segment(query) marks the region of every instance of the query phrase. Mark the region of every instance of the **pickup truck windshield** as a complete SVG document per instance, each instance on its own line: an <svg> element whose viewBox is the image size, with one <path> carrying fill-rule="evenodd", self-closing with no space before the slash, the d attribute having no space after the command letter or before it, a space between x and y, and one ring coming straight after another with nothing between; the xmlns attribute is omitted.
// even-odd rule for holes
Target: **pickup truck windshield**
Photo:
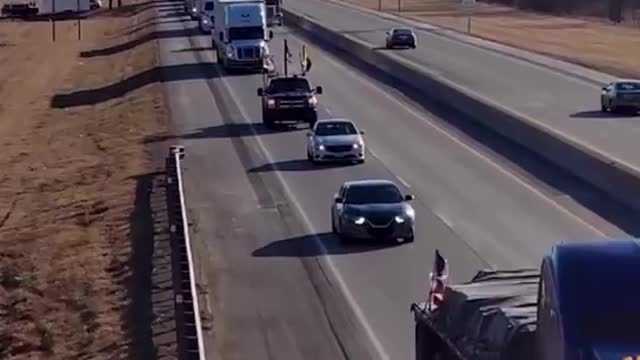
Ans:
<svg viewBox="0 0 640 360"><path fill-rule="evenodd" d="M311 90L308 81L304 79L289 78L287 79L276 79L272 80L266 90L266 94L272 94L284 92L308 92Z"/></svg>
<svg viewBox="0 0 640 360"><path fill-rule="evenodd" d="M263 28L259 26L253 27L233 27L229 28L229 41L240 40L247 40L260 39L264 39L264 32Z"/></svg>

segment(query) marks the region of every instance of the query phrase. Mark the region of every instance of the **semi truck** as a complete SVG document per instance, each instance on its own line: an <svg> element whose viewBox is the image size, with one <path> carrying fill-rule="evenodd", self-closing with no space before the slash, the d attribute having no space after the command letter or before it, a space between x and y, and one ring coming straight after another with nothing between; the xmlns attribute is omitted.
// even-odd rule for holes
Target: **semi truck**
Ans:
<svg viewBox="0 0 640 360"><path fill-rule="evenodd" d="M216 0L214 12L214 30L212 34L212 47L216 50L218 62L225 69L242 69L262 72L265 59L269 53L267 42L273 38L273 32L267 28L266 19L265 4L263 0Z"/></svg>
<svg viewBox="0 0 640 360"><path fill-rule="evenodd" d="M563 243L557 245L543 258L540 268L479 271L469 283L447 286L448 263L437 250L431 280L431 284L426 301L411 304L415 327L416 360L640 360L640 332L636 329L640 323L640 242L636 239L619 239Z"/></svg>

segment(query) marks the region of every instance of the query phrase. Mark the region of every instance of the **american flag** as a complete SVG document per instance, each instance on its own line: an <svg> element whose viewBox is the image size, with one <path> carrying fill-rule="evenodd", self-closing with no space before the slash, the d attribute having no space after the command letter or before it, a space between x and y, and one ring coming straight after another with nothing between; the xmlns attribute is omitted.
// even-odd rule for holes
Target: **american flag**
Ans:
<svg viewBox="0 0 640 360"><path fill-rule="evenodd" d="M436 248L434 258L433 269L430 275L430 287L428 303L427 302L428 310L430 311L438 307L444 301L444 297L449 270L447 261Z"/></svg>

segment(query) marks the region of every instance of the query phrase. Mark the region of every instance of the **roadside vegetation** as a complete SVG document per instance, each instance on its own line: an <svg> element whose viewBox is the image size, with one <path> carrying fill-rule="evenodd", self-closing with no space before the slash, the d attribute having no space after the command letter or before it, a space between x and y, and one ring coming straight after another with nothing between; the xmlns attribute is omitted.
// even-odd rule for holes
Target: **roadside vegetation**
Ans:
<svg viewBox="0 0 640 360"><path fill-rule="evenodd" d="M4 21L0 23L0 190L0 359L122 359L135 352L131 326L132 242L145 241L145 234L132 234L135 195L137 178L153 170L143 139L165 130L165 113L160 85L151 77L142 82L127 82L127 78L156 67L156 45L151 36L145 41L130 42L153 31L153 2L128 4L120 9L102 12L93 18L82 21L82 40L78 40L75 21L57 22L56 43L52 42L50 23L42 22ZM113 49L94 56L80 55L84 50ZM116 48L110 46L122 43L132 45Z"/></svg>

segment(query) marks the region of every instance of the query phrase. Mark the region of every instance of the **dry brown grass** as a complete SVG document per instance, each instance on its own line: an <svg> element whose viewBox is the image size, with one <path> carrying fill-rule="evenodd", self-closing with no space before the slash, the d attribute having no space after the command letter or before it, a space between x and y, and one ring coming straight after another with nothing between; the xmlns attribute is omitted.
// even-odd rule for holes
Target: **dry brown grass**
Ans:
<svg viewBox="0 0 640 360"><path fill-rule="evenodd" d="M640 77L640 29L637 25L612 25L601 19L558 17L522 11L508 7L478 3L472 22L472 35L516 47L544 54L622 76ZM398 13L398 0L382 0L383 9L415 20L424 21L434 25L462 32L467 32L467 20L458 1L450 0L401 0L402 11ZM349 2L373 9L378 9L378 0L346 0Z"/></svg>
<svg viewBox="0 0 640 360"><path fill-rule="evenodd" d="M127 285L131 270L130 217L134 203L135 176L149 172L150 164L141 139L165 129L164 106L160 84L155 83L91 106L50 108L53 95L83 88L99 88L156 65L155 42L146 42L130 50L104 57L80 58L78 52L127 41L124 31L152 16L150 10L133 16L100 17L83 22L83 41L77 41L74 22L58 23L58 42L51 43L50 25L46 23L1 22L0 51L0 141L0 243L0 359L123 359L130 353L125 312L130 302L127 295Z"/></svg>

